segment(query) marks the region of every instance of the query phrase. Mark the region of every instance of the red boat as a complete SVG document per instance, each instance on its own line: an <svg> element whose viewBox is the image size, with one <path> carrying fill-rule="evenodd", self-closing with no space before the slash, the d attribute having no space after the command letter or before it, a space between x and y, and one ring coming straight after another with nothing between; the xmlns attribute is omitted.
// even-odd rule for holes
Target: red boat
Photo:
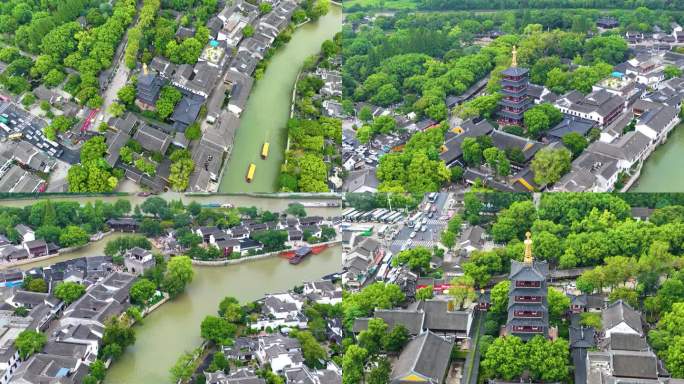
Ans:
<svg viewBox="0 0 684 384"><path fill-rule="evenodd" d="M316 254L318 254L322 252L328 248L328 244L324 244L322 245L315 246L311 249L311 253Z"/></svg>
<svg viewBox="0 0 684 384"><path fill-rule="evenodd" d="M308 255L312 253L312 249L308 246L305 245L293 251L295 252L294 257L290 258L289 263L294 265L298 264Z"/></svg>

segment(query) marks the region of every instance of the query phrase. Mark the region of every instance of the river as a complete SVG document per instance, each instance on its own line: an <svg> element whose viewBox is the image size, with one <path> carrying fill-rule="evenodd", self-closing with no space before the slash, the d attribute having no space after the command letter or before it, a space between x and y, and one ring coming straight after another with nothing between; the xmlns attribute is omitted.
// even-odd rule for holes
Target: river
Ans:
<svg viewBox="0 0 684 384"><path fill-rule="evenodd" d="M202 341L199 332L200 323L206 315L216 314L219 302L226 296L234 296L242 302L252 301L261 298L265 294L287 290L306 281L316 280L325 275L341 271L341 247L337 246L307 258L300 265L292 266L282 258L276 257L224 267L195 267L195 276L193 281L181 296L165 304L144 319L143 325L136 326L136 344L127 349L121 359L111 366L105 380L105 384L119 384L166 383L170 382L169 369L184 351L189 351L200 345Z"/></svg>
<svg viewBox="0 0 684 384"><path fill-rule="evenodd" d="M287 131L286 126L289 116L293 87L298 73L307 57L319 53L321 45L325 40L332 39L337 32L341 31L343 17L341 7L331 4L329 13L316 22L303 25L294 32L291 40L273 56L262 79L256 82L241 117L230 157L226 162L218 192L273 192L278 190L278 180L287 140ZM256 165L254 180L249 184L244 180L250 162ZM261 147L266 140L270 143L270 153L266 160L260 159Z"/></svg>
<svg viewBox="0 0 684 384"><path fill-rule="evenodd" d="M682 175L681 165L684 158L684 124L681 124L674 128L667 141L653 152L646 161L642 169L640 177L637 182L628 192L680 192L684 191L684 179Z"/></svg>

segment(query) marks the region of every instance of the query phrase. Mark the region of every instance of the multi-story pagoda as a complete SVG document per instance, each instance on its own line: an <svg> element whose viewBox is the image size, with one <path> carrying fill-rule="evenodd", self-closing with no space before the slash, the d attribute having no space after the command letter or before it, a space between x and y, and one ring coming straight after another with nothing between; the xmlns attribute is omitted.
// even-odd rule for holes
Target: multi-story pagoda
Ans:
<svg viewBox="0 0 684 384"><path fill-rule="evenodd" d="M523 126L523 115L526 110L530 108L532 102L528 95L529 71L525 68L519 68L517 65L517 50L514 45L512 53L512 58L511 67L502 72L501 89L502 99L498 102L499 108L497 120L499 125L503 126L514 125Z"/></svg>
<svg viewBox="0 0 684 384"><path fill-rule="evenodd" d="M546 280L548 273L548 264L544 261L535 261L532 255L532 245L531 234L526 232L524 262L512 260L511 271L509 277L511 282L508 299L508 317L506 327L507 334L517 336L526 341L537 335L548 337L549 331L547 288Z"/></svg>

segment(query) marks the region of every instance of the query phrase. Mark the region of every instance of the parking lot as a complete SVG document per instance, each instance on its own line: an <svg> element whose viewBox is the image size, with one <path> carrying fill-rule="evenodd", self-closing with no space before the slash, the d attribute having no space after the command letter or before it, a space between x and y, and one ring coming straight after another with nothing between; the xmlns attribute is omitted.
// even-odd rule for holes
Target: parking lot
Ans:
<svg viewBox="0 0 684 384"><path fill-rule="evenodd" d="M5 102L0 102L0 136L5 140L9 139L16 140L23 140L31 144L40 150L51 156L71 164L79 163L79 156L78 152L72 151L58 143L48 140L44 135L42 130L47 124L45 121L31 114L12 104Z"/></svg>

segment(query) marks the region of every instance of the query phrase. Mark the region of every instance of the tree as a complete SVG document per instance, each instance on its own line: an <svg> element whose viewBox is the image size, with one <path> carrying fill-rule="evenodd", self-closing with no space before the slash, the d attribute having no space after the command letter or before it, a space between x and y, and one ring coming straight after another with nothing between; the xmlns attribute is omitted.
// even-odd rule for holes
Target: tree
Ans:
<svg viewBox="0 0 684 384"><path fill-rule="evenodd" d="M243 322L245 314L237 299L233 297L225 297L220 303L218 312L220 316L226 319L232 323L239 323Z"/></svg>
<svg viewBox="0 0 684 384"><path fill-rule="evenodd" d="M323 361L328 360L328 354L321 344L315 339L311 332L307 331L296 331L294 335L295 337L300 343L305 364L310 368L315 369L324 367Z"/></svg>
<svg viewBox="0 0 684 384"><path fill-rule="evenodd" d="M103 380L106 374L106 367L103 361L99 359L96 359L90 366L90 375L94 377L95 379L99 380Z"/></svg>
<svg viewBox="0 0 684 384"><path fill-rule="evenodd" d="M254 29L253 26L249 25L248 25L243 28L242 33L245 38L251 37L254 33Z"/></svg>
<svg viewBox="0 0 684 384"><path fill-rule="evenodd" d="M29 330L23 330L17 337L14 342L14 344L18 351L22 359L25 360L33 354L42 350L47 341L47 337L42 333L37 331Z"/></svg>
<svg viewBox="0 0 684 384"><path fill-rule="evenodd" d="M464 305L467 300L474 300L475 296L474 285L474 279L469 276L465 275L454 278L451 282L451 288L449 288L449 295L453 298L453 302L456 307L460 309Z"/></svg>
<svg viewBox="0 0 684 384"><path fill-rule="evenodd" d="M542 185L552 184L558 181L566 173L570 170L571 164L571 152L564 148L559 148L557 149L546 147L536 153L531 165L535 175L534 179L537 184Z"/></svg>
<svg viewBox="0 0 684 384"><path fill-rule="evenodd" d="M549 313L549 317L551 321L559 321L566 312L570 308L571 302L570 298L563 293L553 287L549 287L547 296Z"/></svg>
<svg viewBox="0 0 684 384"><path fill-rule="evenodd" d="M372 112L369 106L368 107L367 105L362 107L359 111L359 115L358 116L360 120L365 122L369 122L371 121L373 117Z"/></svg>
<svg viewBox="0 0 684 384"><path fill-rule="evenodd" d="M524 123L527 128L529 133L534 136L537 137L550 128L550 122L547 116L544 112L540 110L535 108L531 108L524 113Z"/></svg>
<svg viewBox="0 0 684 384"><path fill-rule="evenodd" d="M566 340L559 338L554 341L547 340L543 336L537 335L527 342L525 346L527 351L521 359L527 362L531 374L534 379L546 382L560 382L567 379L569 372L568 362L569 360L569 346Z"/></svg>
<svg viewBox="0 0 684 384"><path fill-rule="evenodd" d="M453 232L447 231L443 231L441 234L440 240L444 246L450 249L453 248L456 242L456 236Z"/></svg>
<svg viewBox="0 0 684 384"><path fill-rule="evenodd" d="M186 256L175 256L168 263L163 286L172 297L176 296L182 292L187 284L188 284L192 281L194 274L190 258Z"/></svg>
<svg viewBox="0 0 684 384"><path fill-rule="evenodd" d="M192 376L196 369L197 362L196 360L196 356L199 355L200 351L195 351L191 352L187 352L180 356L174 365L170 369L170 374L173 382L185 382L189 380Z"/></svg>
<svg viewBox="0 0 684 384"><path fill-rule="evenodd" d="M199 140L202 134L201 129L199 123L195 122L188 126L185 132L185 137L189 140Z"/></svg>
<svg viewBox="0 0 684 384"><path fill-rule="evenodd" d="M201 324L201 335L204 339L212 342L218 345L229 345L232 343L232 339L235 335L237 330L237 326L229 322L225 319L210 315L205 317Z"/></svg>
<svg viewBox="0 0 684 384"><path fill-rule="evenodd" d="M259 241L264 247L264 251L268 252L280 250L285 248L285 243L288 239L288 235L287 231L279 230L268 230L257 234L255 234L252 236L254 240Z"/></svg>
<svg viewBox="0 0 684 384"><path fill-rule="evenodd" d="M362 382L364 377L364 368L365 362L368 356L368 351L357 345L350 345L347 349L342 360L342 368L344 373L342 379L342 384L357 384Z"/></svg>
<svg viewBox="0 0 684 384"><path fill-rule="evenodd" d="M422 288L418 288L416 291L416 299L417 301L421 301L428 300L433 298L433 288L432 284Z"/></svg>
<svg viewBox="0 0 684 384"><path fill-rule="evenodd" d="M59 240L59 244L63 247L70 247L79 246L87 243L90 239L88 235L85 230L78 226L71 225L66 227L60 236Z"/></svg>
<svg viewBox="0 0 684 384"><path fill-rule="evenodd" d="M622 300L634 308L638 308L639 300L639 294L635 290L624 287L619 287L613 289L610 294L609 299L611 302L619 300Z"/></svg>
<svg viewBox="0 0 684 384"><path fill-rule="evenodd" d="M67 305L75 301L82 296L85 292L85 288L83 285L73 282L62 282L57 285L54 290L54 296L62 300Z"/></svg>
<svg viewBox="0 0 684 384"><path fill-rule="evenodd" d="M375 355L379 353L383 350L383 340L387 332L388 326L382 318L371 318L368 322L367 329L359 333L357 338L359 346L365 349L371 355Z"/></svg>
<svg viewBox="0 0 684 384"><path fill-rule="evenodd" d="M287 208L285 212L293 216L300 217L305 217L306 215L306 211L304 206L300 203L290 203Z"/></svg>
<svg viewBox="0 0 684 384"><path fill-rule="evenodd" d="M406 265L413 271L426 271L429 269L430 261L432 257L432 253L427 248L421 247L415 247L417 248L402 251L393 258L392 262L393 266Z"/></svg>
<svg viewBox="0 0 684 384"><path fill-rule="evenodd" d="M48 287L46 281L41 278L26 278L23 285L25 289L31 292L39 292L44 293L48 291Z"/></svg>
<svg viewBox="0 0 684 384"><path fill-rule="evenodd" d="M112 317L105 323L105 327L102 339L103 350L102 355L103 358L111 358L116 359L120 357L126 347L135 343L135 333L133 329L129 327L127 323L122 319L118 317Z"/></svg>
<svg viewBox="0 0 684 384"><path fill-rule="evenodd" d="M585 326L593 327L595 330L600 331L602 328L602 320L600 314L591 312L584 312L580 314L581 319L579 323Z"/></svg>
<svg viewBox="0 0 684 384"><path fill-rule="evenodd" d="M385 350L392 353L396 353L400 352L409 341L409 332L407 328L402 324L396 324L393 329L384 335L382 342L383 346Z"/></svg>
<svg viewBox="0 0 684 384"><path fill-rule="evenodd" d="M472 166L476 166L482 164L483 151L480 145L475 138L470 137L466 137L462 142L461 147L463 154L463 158L466 163Z"/></svg>
<svg viewBox="0 0 684 384"><path fill-rule="evenodd" d="M178 90L173 87L169 86L165 86L161 91L158 99L156 103L157 112L160 118L160 119L164 120L172 114L176 104L181 100L182 94Z"/></svg>
<svg viewBox="0 0 684 384"><path fill-rule="evenodd" d="M132 84L126 84L117 92L117 96L120 101L124 104L129 106L133 104L137 95L135 86Z"/></svg>
<svg viewBox="0 0 684 384"><path fill-rule="evenodd" d="M146 305L149 300L155 295L156 291L156 284L149 280L144 278L140 278L130 287L130 297L132 302L139 304Z"/></svg>
<svg viewBox="0 0 684 384"><path fill-rule="evenodd" d="M510 287L510 281L505 280L496 284L492 289L490 295L491 306L490 311L496 314L501 315L507 312L508 300L508 294Z"/></svg>
<svg viewBox="0 0 684 384"><path fill-rule="evenodd" d="M490 345L481 364L486 377L495 378L502 378L509 381L520 377L525 368L525 346L520 338L512 336L498 338Z"/></svg>
<svg viewBox="0 0 684 384"><path fill-rule="evenodd" d="M562 141L565 146L571 151L574 157L576 157L583 152L586 147L588 146L588 142L583 136L576 132L572 132L563 136Z"/></svg>
<svg viewBox="0 0 684 384"><path fill-rule="evenodd" d="M382 358L377 362L377 366L372 369L369 373L367 381L366 380L367 384L385 384L390 382L391 366L389 362L386 358Z"/></svg>
<svg viewBox="0 0 684 384"><path fill-rule="evenodd" d="M664 68L664 72L666 79L670 79L676 77L681 77L682 75L682 70L677 67L673 65L668 65Z"/></svg>

